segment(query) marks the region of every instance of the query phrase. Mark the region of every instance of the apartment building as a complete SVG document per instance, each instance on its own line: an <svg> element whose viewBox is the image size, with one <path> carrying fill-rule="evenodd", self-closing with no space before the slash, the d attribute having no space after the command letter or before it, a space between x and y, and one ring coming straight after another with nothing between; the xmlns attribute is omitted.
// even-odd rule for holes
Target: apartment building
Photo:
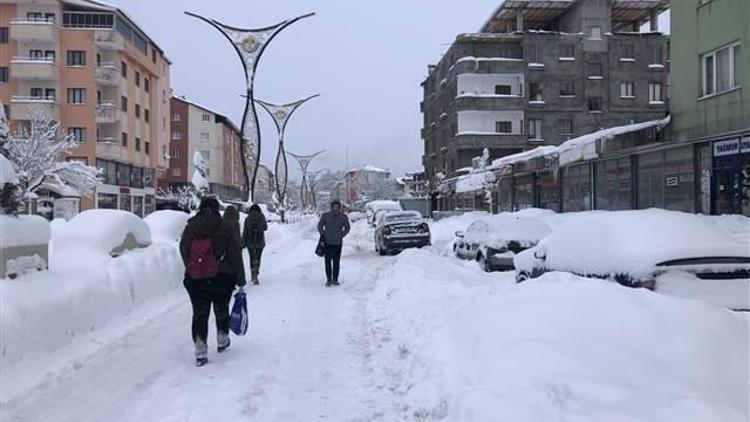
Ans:
<svg viewBox="0 0 750 422"><path fill-rule="evenodd" d="M188 100L184 97L172 97L170 123L169 169L163 178L159 179L159 188L167 190L177 188L185 185L191 180L193 172L193 158L196 152L200 152L207 165L207 175L212 192L227 200L245 200L245 180L242 170L240 150L241 135L238 128L225 116Z"/></svg>
<svg viewBox="0 0 750 422"><path fill-rule="evenodd" d="M170 63L162 50L137 24L120 9L99 2L86 0L17 0L0 2L0 100L8 106L7 112L12 129L27 125L33 110L42 110L60 122L66 132L75 136L80 145L67 160L82 160L103 170L103 182L97 188L94 198L83 198L82 208L117 208L143 215L155 210L155 182L167 168Z"/></svg>
<svg viewBox="0 0 750 422"><path fill-rule="evenodd" d="M456 175L471 165L472 159L488 149L493 159L546 145L557 145L569 139L604 128L662 118L668 113L667 89L669 69L667 36L658 31L658 15L669 6L667 0L505 0L476 34L460 34L438 64L429 66L429 74L422 84L424 96L421 108L423 113L424 167L432 190L442 180Z"/></svg>

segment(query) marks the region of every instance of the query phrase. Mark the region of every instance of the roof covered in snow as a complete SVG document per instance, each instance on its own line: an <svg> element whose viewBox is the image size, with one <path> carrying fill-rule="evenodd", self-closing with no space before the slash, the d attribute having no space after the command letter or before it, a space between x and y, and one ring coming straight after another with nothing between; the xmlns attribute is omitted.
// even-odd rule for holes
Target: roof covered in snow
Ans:
<svg viewBox="0 0 750 422"><path fill-rule="evenodd" d="M497 159L492 162L492 167L495 168L516 163L549 156L553 156L558 154L558 148L554 146L541 146L531 150L507 156Z"/></svg>

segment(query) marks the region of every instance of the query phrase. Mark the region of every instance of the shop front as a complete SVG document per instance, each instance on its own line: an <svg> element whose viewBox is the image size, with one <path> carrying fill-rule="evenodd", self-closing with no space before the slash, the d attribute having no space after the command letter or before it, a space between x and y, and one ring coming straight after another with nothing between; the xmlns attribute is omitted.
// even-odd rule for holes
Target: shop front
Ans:
<svg viewBox="0 0 750 422"><path fill-rule="evenodd" d="M717 214L742 214L750 217L750 133L745 135L713 142L713 172L712 183L713 200L712 213Z"/></svg>

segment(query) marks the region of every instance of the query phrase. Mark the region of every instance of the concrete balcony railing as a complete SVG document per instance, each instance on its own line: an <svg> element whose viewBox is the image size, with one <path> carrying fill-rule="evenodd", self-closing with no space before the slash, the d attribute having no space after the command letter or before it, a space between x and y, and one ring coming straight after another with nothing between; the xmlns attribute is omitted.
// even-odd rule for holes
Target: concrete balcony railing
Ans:
<svg viewBox="0 0 750 422"><path fill-rule="evenodd" d="M124 39L119 33L114 30L105 30L97 30L95 33L95 44L99 47L103 49L114 50L124 50Z"/></svg>
<svg viewBox="0 0 750 422"><path fill-rule="evenodd" d="M54 21L55 20L42 18L37 19L29 18L16 18L11 20L10 35L11 39L22 42L47 43L58 43L58 29Z"/></svg>
<svg viewBox="0 0 750 422"><path fill-rule="evenodd" d="M487 110L512 109L521 110L525 108L527 100L522 96L500 95L481 95L463 94L456 97L456 108L458 111L469 110Z"/></svg>
<svg viewBox="0 0 750 422"><path fill-rule="evenodd" d="M55 97L43 97L21 96L12 96L10 107L10 112L14 120L31 120L32 113L38 110L43 112L51 119L59 121L60 117L60 112L59 105Z"/></svg>
<svg viewBox="0 0 750 422"><path fill-rule="evenodd" d="M54 59L45 57L14 57L11 61L11 77L21 80L59 80L59 74L58 67Z"/></svg>
<svg viewBox="0 0 750 422"><path fill-rule="evenodd" d="M95 78L96 82L102 85L107 86L118 86L120 81L120 71L118 65L114 63L100 63L97 67L95 71Z"/></svg>
<svg viewBox="0 0 750 422"><path fill-rule="evenodd" d="M97 124L111 124L119 122L121 117L120 109L115 103L111 102L103 102L98 104L95 111L96 119Z"/></svg>
<svg viewBox="0 0 750 422"><path fill-rule="evenodd" d="M127 148L123 146L113 138L99 138L96 147L96 156L103 159L119 161L120 162L130 162L131 158Z"/></svg>

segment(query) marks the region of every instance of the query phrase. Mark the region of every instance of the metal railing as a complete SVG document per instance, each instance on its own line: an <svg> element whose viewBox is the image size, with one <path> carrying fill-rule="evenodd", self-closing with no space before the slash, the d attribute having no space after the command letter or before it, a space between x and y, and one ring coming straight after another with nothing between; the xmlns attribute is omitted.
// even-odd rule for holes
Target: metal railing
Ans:
<svg viewBox="0 0 750 422"><path fill-rule="evenodd" d="M11 62L31 62L36 63L53 64L57 63L55 57L41 56L34 57L28 56L16 56L12 58Z"/></svg>
<svg viewBox="0 0 750 422"><path fill-rule="evenodd" d="M11 18L11 24L48 24L55 25L55 18L51 17L40 17L36 18L22 17Z"/></svg>
<svg viewBox="0 0 750 422"><path fill-rule="evenodd" d="M56 103L58 99L54 96L17 96L13 95L11 101L14 102L28 102L49 103Z"/></svg>

